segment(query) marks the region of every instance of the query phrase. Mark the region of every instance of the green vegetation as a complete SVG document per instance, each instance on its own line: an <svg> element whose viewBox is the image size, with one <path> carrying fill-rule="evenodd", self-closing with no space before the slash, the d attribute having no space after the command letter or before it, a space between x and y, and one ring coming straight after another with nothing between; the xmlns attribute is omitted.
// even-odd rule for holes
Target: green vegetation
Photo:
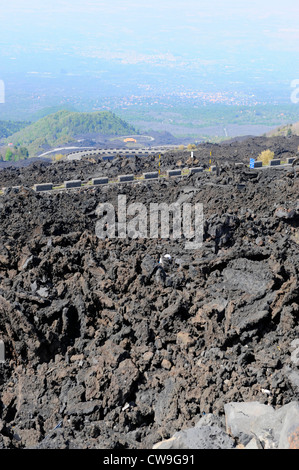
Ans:
<svg viewBox="0 0 299 470"><path fill-rule="evenodd" d="M21 147L13 146L15 147L10 147L1 149L0 157L0 161L16 161L14 162L21 160L26 159L29 157L29 153L27 148L25 147L19 146Z"/></svg>
<svg viewBox="0 0 299 470"><path fill-rule="evenodd" d="M9 137L11 135L19 131L30 124L30 122L22 121L0 121L0 139Z"/></svg>
<svg viewBox="0 0 299 470"><path fill-rule="evenodd" d="M269 149L266 150L261 152L258 157L257 159L258 161L262 161L263 165L269 165L270 160L273 160L274 158L274 152Z"/></svg>
<svg viewBox="0 0 299 470"><path fill-rule="evenodd" d="M267 132L267 136L287 136L289 137L293 135L299 135L299 122L296 122L292 124L288 124L284 126L281 126L268 133Z"/></svg>
<svg viewBox="0 0 299 470"><path fill-rule="evenodd" d="M295 104L275 105L268 104L247 106L243 105L205 104L192 105L191 103L187 105L182 105L174 104L168 107L158 104L150 106L131 106L125 109L119 109L117 112L120 117L124 118L129 122L145 130L152 128L156 130L167 130L177 137L193 137L197 136L206 137L207 139L220 137L218 126L221 129L227 125L250 126L285 126L289 123L298 121L298 108ZM201 128L206 134L206 128L211 128L210 134L205 136L201 132Z"/></svg>
<svg viewBox="0 0 299 470"><path fill-rule="evenodd" d="M62 154L56 154L52 156L52 161L59 161L64 158L64 155Z"/></svg>
<svg viewBox="0 0 299 470"><path fill-rule="evenodd" d="M278 126L281 124L285 125L289 122L293 122L298 120L298 109L295 104L285 105L257 105L253 106L238 105L209 104L203 105L175 105L168 107L157 104L149 107L143 106L132 106L126 109L117 110L120 117L125 117L128 122L139 121L172 123L170 125L178 125L186 127L194 126L207 127L216 125L221 123L242 125L246 124L257 125Z"/></svg>
<svg viewBox="0 0 299 470"><path fill-rule="evenodd" d="M103 135L119 135L137 133L134 128L111 112L100 112L86 113L74 112L63 110L45 117L14 134L9 137L9 141L18 146L27 146L30 156L34 156L40 154L46 149L64 145L74 140L75 135L81 135L95 133Z"/></svg>

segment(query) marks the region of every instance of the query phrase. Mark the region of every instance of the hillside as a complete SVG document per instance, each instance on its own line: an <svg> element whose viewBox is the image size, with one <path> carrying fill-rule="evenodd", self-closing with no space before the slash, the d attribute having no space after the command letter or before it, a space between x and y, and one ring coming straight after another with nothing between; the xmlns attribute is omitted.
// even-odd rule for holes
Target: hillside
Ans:
<svg viewBox="0 0 299 470"><path fill-rule="evenodd" d="M47 116L9 136L7 140L15 145L22 145L28 148L30 156L37 155L46 149L65 144L73 140L76 135L88 134L113 135L120 135L132 133L137 133L134 128L111 112L100 112L86 113L74 112L63 110Z"/></svg>
<svg viewBox="0 0 299 470"><path fill-rule="evenodd" d="M19 131L30 124L30 122L22 121L5 121L1 120L0 123L0 139L6 138L10 136L10 135Z"/></svg>
<svg viewBox="0 0 299 470"><path fill-rule="evenodd" d="M266 134L268 137L279 136L299 135L299 121L292 124L288 124L284 126L281 126L271 131Z"/></svg>

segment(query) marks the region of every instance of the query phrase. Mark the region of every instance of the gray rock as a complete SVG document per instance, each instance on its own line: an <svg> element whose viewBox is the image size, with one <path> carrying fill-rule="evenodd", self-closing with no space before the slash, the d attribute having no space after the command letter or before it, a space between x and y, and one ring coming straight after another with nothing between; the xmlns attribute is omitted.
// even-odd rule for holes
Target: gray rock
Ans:
<svg viewBox="0 0 299 470"><path fill-rule="evenodd" d="M299 402L291 402L288 404L283 406L277 413L285 413L282 417L283 423L280 431L280 435L278 447L280 449L299 449Z"/></svg>
<svg viewBox="0 0 299 470"><path fill-rule="evenodd" d="M261 404L257 402L250 402L248 403L229 403L224 406L225 410L226 420L227 432L240 441L247 448L254 448L273 449L280 449L299 448L299 406L298 402L291 402L276 410L269 406Z"/></svg>
<svg viewBox="0 0 299 470"><path fill-rule="evenodd" d="M166 274L164 270L161 266L158 266L157 271L156 269L155 280L158 284L164 284L166 278Z"/></svg>
<svg viewBox="0 0 299 470"><path fill-rule="evenodd" d="M197 427L210 426L217 426L220 428L224 428L225 430L225 426L222 422L220 418L221 417L215 416L215 415L211 413L207 413L206 415L202 416L198 422L195 425L196 429Z"/></svg>
<svg viewBox="0 0 299 470"><path fill-rule="evenodd" d="M258 449L262 448L259 442L254 438L253 437L245 447L245 449L251 449L251 450L253 449L255 449L253 450Z"/></svg>
<svg viewBox="0 0 299 470"><path fill-rule="evenodd" d="M224 405L226 424L226 429L227 433L239 439L242 444L247 445L255 435L252 432L252 428L256 419L262 416L263 419L268 418L274 414L274 409L270 406L262 404L258 402L232 402Z"/></svg>
<svg viewBox="0 0 299 470"><path fill-rule="evenodd" d="M276 208L275 215L276 217L281 218L288 218L288 211L281 208L277 209Z"/></svg>
<svg viewBox="0 0 299 470"><path fill-rule="evenodd" d="M239 333L243 331L248 331L252 329L257 328L261 323L266 321L270 315L269 310L269 306L268 304L271 300L273 294L269 293L268 295L261 299L256 301L252 304L248 304L241 308L236 308L232 314L231 313L231 318L227 317L226 322L226 328L227 330L231 328L235 330Z"/></svg>
<svg viewBox="0 0 299 470"><path fill-rule="evenodd" d="M248 328L250 328L254 327L264 320L268 317L269 317L269 311L265 310L255 311L250 311L250 309L249 308L247 312L245 308L244 310L245 310L244 314L240 319L236 326L237 326L238 330L242 331Z"/></svg>
<svg viewBox="0 0 299 470"><path fill-rule="evenodd" d="M32 292L36 292L37 288L37 283L35 280L32 284L31 282L31 288Z"/></svg>
<svg viewBox="0 0 299 470"><path fill-rule="evenodd" d="M254 295L261 295L266 294L272 279L272 275L266 263L249 260L244 258L240 258L230 262L227 268L223 269L224 282L229 290L239 290Z"/></svg>
<svg viewBox="0 0 299 470"><path fill-rule="evenodd" d="M168 317L173 317L178 314L182 306L182 301L180 297L174 304L172 304L165 309L161 312L161 317L165 317L170 318Z"/></svg>
<svg viewBox="0 0 299 470"><path fill-rule="evenodd" d="M40 296L45 298L48 297L49 293L48 295L48 289L44 287L42 287L36 291L39 296L40 294Z"/></svg>
<svg viewBox="0 0 299 470"><path fill-rule="evenodd" d="M26 270L28 266L31 262L33 259L33 255L32 255L30 256L29 256L21 267L22 270Z"/></svg>
<svg viewBox="0 0 299 470"><path fill-rule="evenodd" d="M204 426L196 427L175 433L173 437L160 443L155 444L153 448L156 449L223 449L231 449L235 447L235 441L220 428L214 425L215 426Z"/></svg>
<svg viewBox="0 0 299 470"><path fill-rule="evenodd" d="M157 401L154 407L155 417L155 421L160 425L171 412L170 408L173 398L175 391L175 381L171 378L166 380L164 389L158 396Z"/></svg>
<svg viewBox="0 0 299 470"><path fill-rule="evenodd" d="M293 388L298 390L299 392L299 371L291 370L288 374L288 379L290 382Z"/></svg>
<svg viewBox="0 0 299 470"><path fill-rule="evenodd" d="M142 274L143 274L148 277L150 277L153 273L157 265L157 263L151 256L147 255L142 259L141 266Z"/></svg>
<svg viewBox="0 0 299 470"><path fill-rule="evenodd" d="M274 448L278 448L280 435L281 430L283 421L283 412L279 412L274 410L274 412L269 414L258 417L251 425L250 433L255 437L257 442L262 448L267 449Z"/></svg>
<svg viewBox="0 0 299 470"><path fill-rule="evenodd" d="M298 366L299 364L299 347L298 347L292 352L291 356L291 360L294 365Z"/></svg>
<svg viewBox="0 0 299 470"><path fill-rule="evenodd" d="M75 403L71 403L67 406L67 410L66 411L69 416L72 415L89 415L95 412L96 410L101 409L103 403L99 400L96 400L92 401Z"/></svg>

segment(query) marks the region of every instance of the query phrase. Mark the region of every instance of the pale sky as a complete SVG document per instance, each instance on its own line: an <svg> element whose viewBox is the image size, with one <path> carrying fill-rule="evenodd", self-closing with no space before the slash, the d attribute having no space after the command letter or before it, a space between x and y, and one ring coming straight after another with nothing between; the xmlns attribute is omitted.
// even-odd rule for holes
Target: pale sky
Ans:
<svg viewBox="0 0 299 470"><path fill-rule="evenodd" d="M0 78L34 76L37 72L44 77L56 75L65 69L69 75L114 74L122 85L135 80L139 73L149 78L141 78L140 83L157 83L167 89L178 78L193 87L200 87L203 79L207 85L216 83L219 88L225 81L230 84L245 83L266 87L282 83L287 91L290 81L299 78L299 0L158 0L144 1L124 0L0 0ZM122 73L125 78L121 81Z"/></svg>
<svg viewBox="0 0 299 470"><path fill-rule="evenodd" d="M96 1L70 0L1 0L0 12L1 34L0 44L2 51L6 47L36 45L47 45L51 48L76 47L86 54L98 52L116 54L134 51L140 54L171 54L178 56L197 54L207 55L205 50L208 46L217 53L223 47L231 47L235 50L243 50L245 54L257 48L264 51L299 51L299 2L295 0L231 0L227 1L219 0L204 1L200 0L153 0L149 1L123 0Z"/></svg>

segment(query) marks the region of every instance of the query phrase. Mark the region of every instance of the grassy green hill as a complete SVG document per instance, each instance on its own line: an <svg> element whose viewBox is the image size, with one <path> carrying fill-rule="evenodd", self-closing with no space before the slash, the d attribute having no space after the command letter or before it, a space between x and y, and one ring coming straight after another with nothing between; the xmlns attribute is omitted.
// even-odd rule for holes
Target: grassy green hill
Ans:
<svg viewBox="0 0 299 470"><path fill-rule="evenodd" d="M63 110L47 116L9 136L6 143L11 142L15 145L27 147L31 157L43 152L45 148L51 148L64 145L73 140L76 135L88 134L95 133L103 135L116 135L137 134L136 130L130 125L113 113L105 111L88 113L74 112Z"/></svg>

